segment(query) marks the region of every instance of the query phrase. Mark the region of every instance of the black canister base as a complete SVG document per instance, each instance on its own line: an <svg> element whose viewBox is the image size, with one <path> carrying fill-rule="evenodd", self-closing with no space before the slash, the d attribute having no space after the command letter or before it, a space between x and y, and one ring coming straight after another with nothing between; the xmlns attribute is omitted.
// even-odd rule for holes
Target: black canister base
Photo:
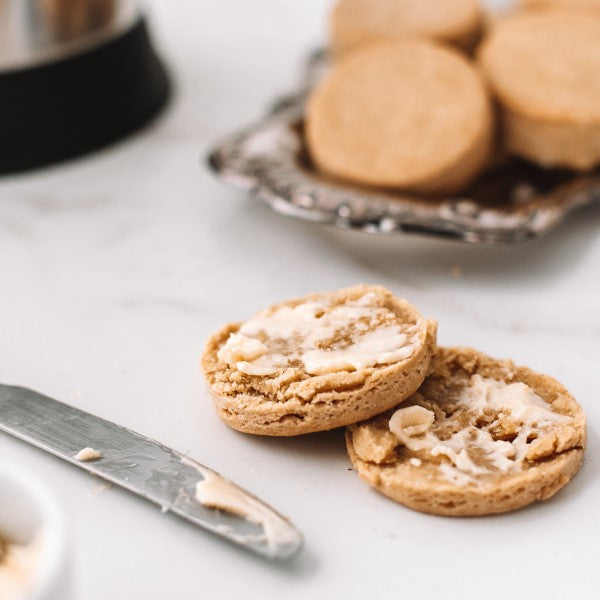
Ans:
<svg viewBox="0 0 600 600"><path fill-rule="evenodd" d="M167 102L170 87L167 73L152 47L145 20L141 16L130 28L100 45L60 60L25 69L0 72L0 174L12 173L45 165L77 156L106 145L132 132L147 123Z"/></svg>

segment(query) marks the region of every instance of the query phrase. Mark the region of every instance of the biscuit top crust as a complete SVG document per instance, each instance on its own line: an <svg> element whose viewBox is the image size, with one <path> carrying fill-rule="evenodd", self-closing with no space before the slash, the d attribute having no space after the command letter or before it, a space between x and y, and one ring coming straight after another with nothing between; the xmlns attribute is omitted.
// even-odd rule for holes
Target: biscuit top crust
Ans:
<svg viewBox="0 0 600 600"><path fill-rule="evenodd" d="M567 9L571 11L574 10L600 10L600 0L521 0L520 4L526 8L554 7Z"/></svg>
<svg viewBox="0 0 600 600"><path fill-rule="evenodd" d="M477 70L457 51L418 38L382 42L362 48L338 61L310 97L307 106L307 137L312 157L321 169L347 179L354 180L359 169L361 181L372 185L393 186L417 185L435 178L466 155L477 141L487 135L491 120L490 101L482 78Z"/></svg>
<svg viewBox="0 0 600 600"><path fill-rule="evenodd" d="M417 404L396 410L389 421L389 430L395 435L401 446L405 446L419 461L433 463L441 477L457 485L484 483L495 475L524 469L524 463L540 460L574 446L579 440L572 417L558 413L529 387L523 382L507 383L476 374L443 405L426 402L418 393Z"/></svg>
<svg viewBox="0 0 600 600"><path fill-rule="evenodd" d="M241 325L236 332L231 333L225 344L218 350L217 357L231 368L247 375L260 377L273 375L289 367L300 369L312 376L343 371L359 371L380 365L388 365L410 358L420 345L426 333L427 323L421 319L405 322L385 304L386 297L375 288L356 298L325 294L312 296L310 300L275 306L262 311L254 318Z"/></svg>
<svg viewBox="0 0 600 600"><path fill-rule="evenodd" d="M478 25L481 13L478 0L341 0L335 6L332 16L332 28L337 28L356 29L374 36L395 37L403 34L422 35L429 36L443 40L451 39Z"/></svg>
<svg viewBox="0 0 600 600"><path fill-rule="evenodd" d="M480 49L478 57L492 86L504 104L516 111L531 117L561 121L587 123L600 123L600 15L569 12L559 9L540 9L521 13L498 20Z"/></svg>

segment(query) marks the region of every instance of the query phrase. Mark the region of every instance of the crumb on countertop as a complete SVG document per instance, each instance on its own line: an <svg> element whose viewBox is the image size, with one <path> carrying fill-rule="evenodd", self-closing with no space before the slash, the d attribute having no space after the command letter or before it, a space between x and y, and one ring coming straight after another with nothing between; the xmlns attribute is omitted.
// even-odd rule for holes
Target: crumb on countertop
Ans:
<svg viewBox="0 0 600 600"><path fill-rule="evenodd" d="M449 274L452 278L456 279L460 278L464 275L464 271L463 267L457 264L453 264L450 268L449 270Z"/></svg>

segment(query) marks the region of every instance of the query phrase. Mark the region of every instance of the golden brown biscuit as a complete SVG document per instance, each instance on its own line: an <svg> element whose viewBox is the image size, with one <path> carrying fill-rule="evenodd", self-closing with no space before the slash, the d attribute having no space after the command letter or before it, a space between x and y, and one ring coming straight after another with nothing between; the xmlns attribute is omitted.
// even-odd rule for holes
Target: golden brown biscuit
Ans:
<svg viewBox="0 0 600 600"><path fill-rule="evenodd" d="M404 189L421 193L442 194L459 190L469 183L487 163L493 140L493 118L487 91L479 74L460 53L426 41L413 39L379 44L360 49L335 64L328 75L313 92L307 106L306 136L312 158L322 171L347 180L369 185Z"/></svg>
<svg viewBox="0 0 600 600"><path fill-rule="evenodd" d="M561 8L571 10L585 10L600 11L600 0L521 0L520 5L526 8Z"/></svg>
<svg viewBox="0 0 600 600"><path fill-rule="evenodd" d="M330 429L358 421L386 410L415 391L424 379L435 347L436 322L424 320L413 306L381 287L363 285L329 293L313 294L270 307L249 321L226 326L209 339L201 362L217 411L224 421L233 428L247 433L280 436L288 436Z"/></svg>
<svg viewBox="0 0 600 600"><path fill-rule="evenodd" d="M586 442L585 417L581 408L563 386L553 379L507 361L496 360L471 349L459 348L438 348L427 377L417 393L399 407L364 423L348 427L346 438L350 457L360 476L377 489L398 502L420 511L441 515L460 516L505 512L551 496L569 481L581 465Z"/></svg>
<svg viewBox="0 0 600 600"><path fill-rule="evenodd" d="M588 170L600 163L600 16L556 10L540 10L519 13L498 21L479 50L479 60L502 109L502 127L507 149L512 153L546 166Z"/></svg>
<svg viewBox="0 0 600 600"><path fill-rule="evenodd" d="M469 51L475 44L479 36L482 18L478 0L339 0L332 11L330 24L332 49L335 55L340 55L370 43L391 40L414 35L452 44Z"/></svg>

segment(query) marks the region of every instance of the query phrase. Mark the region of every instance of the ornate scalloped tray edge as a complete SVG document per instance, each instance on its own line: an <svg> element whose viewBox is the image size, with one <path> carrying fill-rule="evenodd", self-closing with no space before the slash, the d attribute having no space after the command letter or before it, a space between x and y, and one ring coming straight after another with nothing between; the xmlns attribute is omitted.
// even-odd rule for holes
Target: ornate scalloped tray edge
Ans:
<svg viewBox="0 0 600 600"><path fill-rule="evenodd" d="M327 59L323 52L316 52L309 61L304 83L299 91L279 99L268 113L256 123L218 143L207 156L208 165L219 177L237 187L248 190L278 213L305 220L380 234L413 233L457 239L472 243L506 243L523 241L544 235L561 223L571 211L600 199L600 172L583 175L555 169L545 169L520 160L509 159L488 170L461 196L449 198L427 198L358 186L326 177L317 171L311 163L304 141L303 120L305 101L313 85L326 66Z"/></svg>

